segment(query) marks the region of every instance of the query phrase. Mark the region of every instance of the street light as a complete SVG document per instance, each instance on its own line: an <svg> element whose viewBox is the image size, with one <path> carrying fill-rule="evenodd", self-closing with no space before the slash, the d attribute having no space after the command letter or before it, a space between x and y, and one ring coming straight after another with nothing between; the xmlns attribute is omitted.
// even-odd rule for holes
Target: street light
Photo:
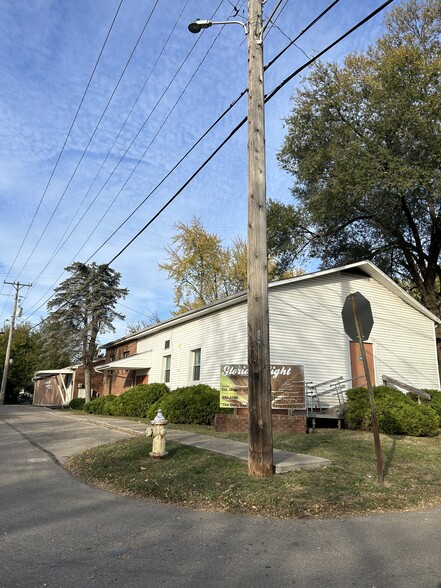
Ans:
<svg viewBox="0 0 441 588"><path fill-rule="evenodd" d="M248 0L248 22L234 21L213 22L208 20L196 20L188 26L189 32L196 33L215 24L240 24L244 27L248 41L248 233L247 250L248 254L247 281L248 350L248 390L249 394L248 409L249 449L248 470L250 475L257 477L267 477L273 475L272 418L270 364L267 251L266 184L264 105L264 84L263 51L262 0Z"/></svg>
<svg viewBox="0 0 441 588"><path fill-rule="evenodd" d="M241 21L214 21L197 19L188 25L188 30L192 33L198 34L202 29L210 28L213 25L217 25L238 24L244 26L245 34L247 31L247 24Z"/></svg>

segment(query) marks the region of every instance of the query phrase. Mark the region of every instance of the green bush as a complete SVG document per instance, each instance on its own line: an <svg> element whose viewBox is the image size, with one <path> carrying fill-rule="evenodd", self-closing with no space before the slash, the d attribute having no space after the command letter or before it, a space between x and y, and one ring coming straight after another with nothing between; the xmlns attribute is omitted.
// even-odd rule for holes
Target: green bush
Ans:
<svg viewBox="0 0 441 588"><path fill-rule="evenodd" d="M426 389L422 391L425 391L431 395L431 400L422 400L423 404L430 406L438 415L441 419L441 390L433 389Z"/></svg>
<svg viewBox="0 0 441 588"><path fill-rule="evenodd" d="M114 414L113 410L119 401L119 397L111 395L106 396L98 397L89 402L84 404L83 409L86 412L99 415L110 415Z"/></svg>
<svg viewBox="0 0 441 588"><path fill-rule="evenodd" d="M169 392L169 388L165 384L157 383L153 383L151 384L146 384L138 385L124 392L119 398L119 403L114 408L115 410L112 414L119 416L130 416L134 417L145 418L150 407L153 404Z"/></svg>
<svg viewBox="0 0 441 588"><path fill-rule="evenodd" d="M177 424L194 424L213 425L216 413L224 412L231 412L231 409L221 409L219 406L219 391L207 385L200 384L193 386L179 388L165 395L158 401L149 408L148 415L152 420L156 415L159 408L161 408L165 417L170 422Z"/></svg>
<svg viewBox="0 0 441 588"><path fill-rule="evenodd" d="M80 410L84 408L83 407L85 403L85 399L83 398L73 398L69 403L67 408Z"/></svg>
<svg viewBox="0 0 441 588"><path fill-rule="evenodd" d="M440 418L436 411L430 406L417 404L410 395L406 395L396 388L384 386L378 386L373 388L379 431L386 434L404 434L414 436L435 436L439 433ZM371 412L368 392L366 388L359 387L348 390L345 418L348 428L367 430L371 429Z"/></svg>
<svg viewBox="0 0 441 588"><path fill-rule="evenodd" d="M134 386L119 396L110 395L99 397L84 405L83 410L90 413L101 415L124 416L130 416L142 418L146 417L149 407L155 402L161 398L164 394L169 393L169 389L165 384L157 383L153 383Z"/></svg>

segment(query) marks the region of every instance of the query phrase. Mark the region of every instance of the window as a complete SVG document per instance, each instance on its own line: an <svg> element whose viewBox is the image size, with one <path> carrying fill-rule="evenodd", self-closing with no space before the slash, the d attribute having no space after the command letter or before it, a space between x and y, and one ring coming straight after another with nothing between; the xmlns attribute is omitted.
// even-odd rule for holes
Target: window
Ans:
<svg viewBox="0 0 441 588"><path fill-rule="evenodd" d="M192 377L193 381L199 381L200 379L201 357L201 350L200 348L192 351Z"/></svg>
<svg viewBox="0 0 441 588"><path fill-rule="evenodd" d="M123 354L123 358L128 357L130 355L130 351L124 351Z"/></svg>
<svg viewBox="0 0 441 588"><path fill-rule="evenodd" d="M166 340L164 345L164 349L169 349L170 347L170 340Z"/></svg>
<svg viewBox="0 0 441 588"><path fill-rule="evenodd" d="M171 364L171 355L166 355L168 356L164 356L164 380L165 384L170 382Z"/></svg>
<svg viewBox="0 0 441 588"><path fill-rule="evenodd" d="M110 356L109 361L112 362L114 361L115 357L115 355L113 354L111 355Z"/></svg>

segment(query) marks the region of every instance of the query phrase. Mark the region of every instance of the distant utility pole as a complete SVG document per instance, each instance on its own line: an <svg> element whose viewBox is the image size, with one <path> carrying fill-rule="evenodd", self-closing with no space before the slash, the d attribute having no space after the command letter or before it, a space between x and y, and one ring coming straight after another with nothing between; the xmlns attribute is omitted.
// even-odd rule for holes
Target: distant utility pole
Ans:
<svg viewBox="0 0 441 588"><path fill-rule="evenodd" d="M18 282L5 282L3 283L13 285L15 289L14 305L11 319L9 333L4 366L1 385L0 392L0 405L4 404L6 387L9 368L11 351L13 334L15 324L15 320L17 312L19 294L20 288L25 287L31 287L33 284L21 284Z"/></svg>
<svg viewBox="0 0 441 588"><path fill-rule="evenodd" d="M249 435L249 451L248 470L250 475L257 477L270 477L273 473L272 416L270 366L267 248L265 138L264 103L263 35L264 29L262 22L262 0L248 0L248 245L248 294L248 353L249 375L248 379Z"/></svg>

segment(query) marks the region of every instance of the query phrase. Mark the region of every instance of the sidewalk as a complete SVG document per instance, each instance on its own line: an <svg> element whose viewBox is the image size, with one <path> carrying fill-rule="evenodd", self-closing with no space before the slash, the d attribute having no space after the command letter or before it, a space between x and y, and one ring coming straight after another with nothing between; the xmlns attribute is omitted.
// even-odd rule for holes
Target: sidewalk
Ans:
<svg viewBox="0 0 441 588"><path fill-rule="evenodd" d="M222 454L246 461L248 460L248 444L223 438L170 429L165 433L168 440L213 452ZM331 464L330 460L324 458L274 449L272 454L276 473L284 473L304 469L310 470L325 467ZM59 411L59 414L71 419L75 419L87 422L94 425L123 432L136 436L145 436L146 425L135 421L106 417L97 417L93 415L87 415L71 414Z"/></svg>

